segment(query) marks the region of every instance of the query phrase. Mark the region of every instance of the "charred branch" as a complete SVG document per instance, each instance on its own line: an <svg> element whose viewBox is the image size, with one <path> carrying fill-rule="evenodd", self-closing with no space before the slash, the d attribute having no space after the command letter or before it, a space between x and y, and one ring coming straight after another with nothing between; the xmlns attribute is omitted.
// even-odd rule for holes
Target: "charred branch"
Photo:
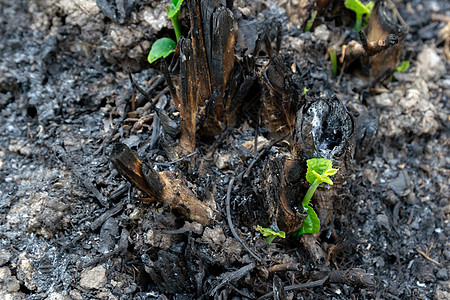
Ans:
<svg viewBox="0 0 450 300"><path fill-rule="evenodd" d="M361 43L352 40L348 45L343 46L342 55L342 60L345 60L348 64L357 59L362 59L364 65L370 68L370 74L372 78L376 78L382 74L387 74L387 78L399 64L400 56L408 30L408 28L395 7L393 3L389 0L377 0L367 25L364 29L359 32L359 36Z"/></svg>
<svg viewBox="0 0 450 300"><path fill-rule="evenodd" d="M203 225L207 224L212 220L213 214L212 210L205 204L196 198L192 191L188 189L186 185L182 180L177 178L172 172L156 172L149 163L143 163L125 144L116 144L110 159L115 168L131 183L147 194L150 198L150 201L156 201L168 204L170 208L178 212L187 219L198 222Z"/></svg>

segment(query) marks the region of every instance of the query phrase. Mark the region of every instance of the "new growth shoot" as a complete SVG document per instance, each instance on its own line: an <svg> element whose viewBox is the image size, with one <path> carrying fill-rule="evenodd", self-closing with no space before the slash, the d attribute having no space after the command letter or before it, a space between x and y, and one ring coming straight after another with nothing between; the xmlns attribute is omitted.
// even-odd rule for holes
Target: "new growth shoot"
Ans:
<svg viewBox="0 0 450 300"><path fill-rule="evenodd" d="M307 160L307 168L306 179L311 185L309 188L302 201L302 205L304 210L309 216L303 221L302 227L298 231L294 233L294 236L299 237L300 235L308 233L313 234L319 232L320 228L320 221L314 209L310 206L310 202L314 193L321 183L326 183L333 186L333 183L329 176L335 175L338 169L332 169L332 161L328 159L320 158L315 158Z"/></svg>
<svg viewBox="0 0 450 300"><path fill-rule="evenodd" d="M265 237L267 237L266 241L269 244L277 237L285 238L285 232L283 231L277 231L271 228L264 228L259 225L257 225L257 228L260 233Z"/></svg>
<svg viewBox="0 0 450 300"><path fill-rule="evenodd" d="M181 32L178 18L180 13L181 4L182 4L184 0L171 0L171 6L167 8L168 16L171 20L173 25L176 37L176 42L169 38L161 38L154 42L151 48L150 52L148 56L148 62L152 63L162 57L166 58L168 56L175 51L176 45L179 40L181 36Z"/></svg>
<svg viewBox="0 0 450 300"><path fill-rule="evenodd" d="M367 23L370 17L371 12L374 6L374 2L372 1L368 2L365 6L360 0L345 0L344 4L346 8L351 10L355 12L356 14L356 22L353 28L358 32L360 31L363 26ZM363 22L363 15L365 15L364 21L364 25Z"/></svg>

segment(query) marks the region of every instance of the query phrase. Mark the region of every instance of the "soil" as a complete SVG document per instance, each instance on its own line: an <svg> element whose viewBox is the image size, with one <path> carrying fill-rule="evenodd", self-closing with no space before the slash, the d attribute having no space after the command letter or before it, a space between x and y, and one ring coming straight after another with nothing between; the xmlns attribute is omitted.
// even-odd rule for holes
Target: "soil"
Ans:
<svg viewBox="0 0 450 300"><path fill-rule="evenodd" d="M258 133L258 152L276 139L266 127L259 128L254 106L239 114L236 125L213 139L207 138L198 140L196 155L179 160L173 148L177 143L180 117L157 65L147 64L146 58L152 42L162 36L173 36L170 22L165 16L166 1L46 0L0 0L0 299L254 299L265 296L277 299L450 299L449 184L450 155L448 150L450 81L449 47L450 5L448 1L394 1L409 28L401 58L412 63L406 72L394 74L396 80L364 89L362 79L349 69L333 78L327 50L341 35L357 40L350 11L330 9L319 14L310 33L303 30L310 12L303 4L308 1L234 1L233 12L240 30L236 48L253 47L259 32L275 21L283 25L282 53L289 68L293 66L308 99L337 95L358 121L359 131L352 169L338 193L338 201L329 224L323 228L319 237L320 247L328 255L325 262L315 261L295 237L277 238L269 245L256 229L257 225L267 226L266 188L269 160L289 152L289 139L273 144L255 164L248 178L232 184L230 214L236 231L258 260L233 236L227 221L226 195L230 182L254 160L254 136ZM170 171L177 175L198 198L215 210L214 220L206 226L187 220L164 204L142 202L146 196L121 177L109 160L114 144L123 142L144 161L152 161L157 171ZM149 102L131 86L126 68L132 71L133 80L144 89L157 104L161 125L154 126L156 115ZM346 278L332 281L333 275L355 270L369 279L366 284ZM207 160L207 172L198 171L199 163L212 149L214 154ZM181 13L183 35L188 33L188 15ZM267 54L261 52L256 61L257 68L268 61ZM246 101L258 103L255 90ZM132 99L136 100L137 108L128 110Z"/></svg>

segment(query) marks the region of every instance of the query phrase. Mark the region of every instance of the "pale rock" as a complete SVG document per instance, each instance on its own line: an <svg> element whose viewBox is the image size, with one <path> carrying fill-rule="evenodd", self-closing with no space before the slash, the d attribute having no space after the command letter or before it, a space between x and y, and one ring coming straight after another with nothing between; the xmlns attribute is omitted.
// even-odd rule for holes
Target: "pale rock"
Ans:
<svg viewBox="0 0 450 300"><path fill-rule="evenodd" d="M5 250L4 249L0 249L0 267L4 265L5 264L10 261L11 257L10 253L9 253ZM0 171L1 169L1 160L0 162Z"/></svg>
<svg viewBox="0 0 450 300"><path fill-rule="evenodd" d="M229 166L231 155L230 153L216 152L214 156L215 160L214 159L216 167L221 170L226 168Z"/></svg>
<svg viewBox="0 0 450 300"><path fill-rule="evenodd" d="M55 292L52 293L48 296L46 300L68 300L69 298L59 293Z"/></svg>
<svg viewBox="0 0 450 300"><path fill-rule="evenodd" d="M212 228L206 227L202 236L202 241L207 243L211 243L211 242L218 245L222 245L225 242L226 238L224 234L222 229L220 227L216 227Z"/></svg>
<svg viewBox="0 0 450 300"><path fill-rule="evenodd" d="M147 24L149 25L154 32L158 32L165 28L169 27L173 27L171 23L169 17L168 19L165 11L159 7L155 8L148 7L139 13L143 14L142 15L141 19Z"/></svg>
<svg viewBox="0 0 450 300"><path fill-rule="evenodd" d="M330 32L325 24L322 24L314 28L314 37L325 42L328 41L328 40L330 36Z"/></svg>
<svg viewBox="0 0 450 300"><path fill-rule="evenodd" d="M257 141L257 152L259 152L271 142L262 136L258 136ZM242 144L242 146L243 146L252 153L253 153L254 149L254 140L250 140L252 141L247 141Z"/></svg>
<svg viewBox="0 0 450 300"><path fill-rule="evenodd" d="M417 58L417 72L418 76L426 80L438 79L446 72L445 65L442 61L440 57L433 46L424 46L423 50L419 54Z"/></svg>
<svg viewBox="0 0 450 300"><path fill-rule="evenodd" d="M168 249L172 246L172 235L167 234L163 234L162 232L156 230L150 229L149 229L145 235L144 238L144 242L152 247L155 247L167 250Z"/></svg>
<svg viewBox="0 0 450 300"><path fill-rule="evenodd" d="M103 266L100 265L94 268L85 270L81 273L80 286L87 289L98 289L102 287L107 283L106 270Z"/></svg>
<svg viewBox="0 0 450 300"><path fill-rule="evenodd" d="M28 289L32 291L36 289L36 283L34 279L35 271L34 265L32 263L28 258L27 256L27 252L22 252L19 256L17 264L17 277Z"/></svg>
<svg viewBox="0 0 450 300"><path fill-rule="evenodd" d="M83 298L80 291L78 290L71 290L69 293L70 296L72 300L83 300Z"/></svg>

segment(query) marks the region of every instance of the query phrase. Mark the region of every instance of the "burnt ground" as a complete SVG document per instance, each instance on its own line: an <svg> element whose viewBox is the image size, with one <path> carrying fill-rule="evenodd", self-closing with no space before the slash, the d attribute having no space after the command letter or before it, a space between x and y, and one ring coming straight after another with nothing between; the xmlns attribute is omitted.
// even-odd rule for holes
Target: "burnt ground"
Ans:
<svg viewBox="0 0 450 300"><path fill-rule="evenodd" d="M107 11L109 1L103 1L103 13L93 0L0 1L0 229L0 299L190 299L214 297L222 299L254 299L269 293L275 287L314 282L315 286L287 293L288 299L450 299L449 262L449 163L448 140L450 83L448 51L450 7L448 1L394 1L410 29L402 55L412 65L407 72L395 75L398 80L372 89L359 89L361 79L347 71L338 78L331 77L327 49L338 32L357 38L348 22L332 13L320 15L310 33L303 33L304 17L280 1L283 9L265 1L245 6L243 1L235 1L235 14L246 35L242 40L250 43L266 23L276 20L284 25L282 53L302 66L297 71L311 98L336 93L367 131L352 162L353 169L339 193L339 201L330 224L321 231L321 246L328 255L327 268L312 260L298 241L290 237L268 245L255 228L264 212L264 166L270 158L287 151L287 143L275 144L263 159L258 160L249 179L234 185L231 202L232 217L239 234L262 259L259 263L234 238L226 221L225 198L230 180L253 160L252 147L256 126L251 114L241 114L237 127L229 130L215 146L207 173L201 173L185 159L175 163L171 146L177 139L179 116L157 66L152 66L144 61L154 38L172 34L168 20L163 16L165 1L116 1L135 4ZM130 186L111 165L108 158L115 142L124 142L144 160L153 160L158 171L169 170L186 179L188 188L216 211L215 221L208 226L186 223L165 205L139 202L145 195ZM158 140L152 137L154 114L147 102L124 116L127 102L143 97L132 89L126 70L132 68L134 80L146 90L165 114ZM375 276L375 285L362 287L346 282L320 281L316 271L326 272L356 268ZM197 160L208 152L213 141L199 140ZM291 263L291 269L277 272L271 266ZM270 133L261 127L258 134L270 141Z"/></svg>

